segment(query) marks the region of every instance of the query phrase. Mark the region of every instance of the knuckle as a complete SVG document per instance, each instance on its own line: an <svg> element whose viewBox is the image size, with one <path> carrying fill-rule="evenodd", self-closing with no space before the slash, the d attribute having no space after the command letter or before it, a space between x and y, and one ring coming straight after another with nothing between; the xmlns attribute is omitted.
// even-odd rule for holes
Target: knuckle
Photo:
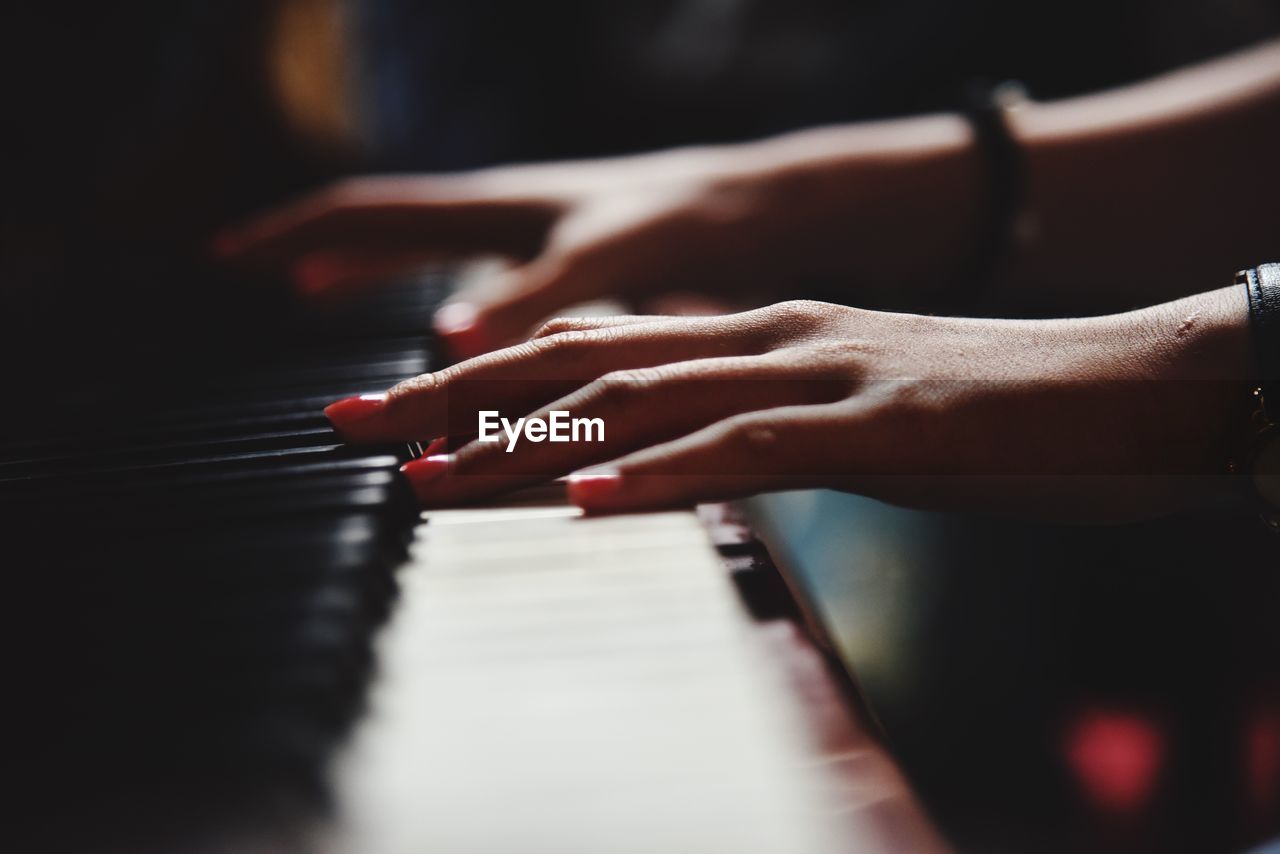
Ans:
<svg viewBox="0 0 1280 854"><path fill-rule="evenodd" d="M724 427L724 440L732 450L748 459L760 459L775 458L780 454L782 445L779 426L754 416L738 416L728 419Z"/></svg>
<svg viewBox="0 0 1280 854"><path fill-rule="evenodd" d="M581 319L572 317L555 317L548 320L541 325L532 337L537 339L581 330Z"/></svg>
<svg viewBox="0 0 1280 854"><path fill-rule="evenodd" d="M831 317L836 306L812 300L790 300L765 307L748 313L751 327L763 337L767 347L775 347L806 339Z"/></svg>
<svg viewBox="0 0 1280 854"><path fill-rule="evenodd" d="M446 380L442 373L426 373L403 381L392 387L388 392L388 405L401 400L435 392L443 386Z"/></svg>
<svg viewBox="0 0 1280 854"><path fill-rule="evenodd" d="M661 379L659 373L651 369L631 369L612 372L604 375L596 383L597 389L596 393L599 399L615 402L634 399L652 389Z"/></svg>
<svg viewBox="0 0 1280 854"><path fill-rule="evenodd" d="M799 299L787 301L770 306L766 310L776 322L799 325L813 323L826 318L831 313L832 305L815 300Z"/></svg>
<svg viewBox="0 0 1280 854"><path fill-rule="evenodd" d="M568 329L560 329L545 336L537 336L526 344L530 355L539 358L555 358L562 359L573 358L579 355L594 343L594 339L588 330Z"/></svg>

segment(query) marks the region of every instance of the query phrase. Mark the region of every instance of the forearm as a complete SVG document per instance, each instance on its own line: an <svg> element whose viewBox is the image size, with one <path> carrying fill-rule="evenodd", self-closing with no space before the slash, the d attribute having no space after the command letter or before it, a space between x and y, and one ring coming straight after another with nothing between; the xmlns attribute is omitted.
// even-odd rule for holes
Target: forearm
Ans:
<svg viewBox="0 0 1280 854"><path fill-rule="evenodd" d="M1049 302L1062 307L1098 310L1172 298L1194 292L1207 282L1224 281L1238 268L1263 261L1280 251L1280 207L1273 202L1280 174L1280 42L1270 44L1121 90L1014 110L1010 120L1027 160L1030 233L1012 259L1001 285L1007 298L1019 303Z"/></svg>
<svg viewBox="0 0 1280 854"><path fill-rule="evenodd" d="M730 181L750 187L749 196L760 211L757 228L761 244L775 246L786 258L786 274L796 279L829 277L850 284L850 304L927 308L933 297L952 285L981 234L982 176L971 127L961 115L936 115L809 129L734 148L725 160Z"/></svg>
<svg viewBox="0 0 1280 854"><path fill-rule="evenodd" d="M1136 374L1153 378L1156 389L1150 398L1154 405L1149 415L1149 439L1157 455L1184 461L1190 471L1225 475L1228 461L1238 452L1246 426L1251 391L1257 381L1246 297L1242 286L1230 286L1115 316L1129 329L1123 338L1136 344L1136 352L1145 363L1139 366ZM1105 370L1099 380L1106 381Z"/></svg>
<svg viewBox="0 0 1280 854"><path fill-rule="evenodd" d="M1280 43L1274 43L1123 89L1052 103L1026 105L1012 112L1009 123L1027 165L1027 229L1002 267L990 296L1011 306L1041 306L1094 313L1183 296L1280 251L1280 207L1269 201L1267 190L1280 185ZM727 180L749 185L769 242L779 245L796 273L845 276L863 297L897 289L929 294L955 285L986 225L982 170L972 131L960 115L937 115L809 130L719 151L710 160Z"/></svg>
<svg viewBox="0 0 1280 854"><path fill-rule="evenodd" d="M1256 371L1252 356L1247 298L1243 286L1231 285L1143 308L1096 319L1085 318L1075 322L1097 325L1105 333L1103 343L1108 339L1114 344L1121 337L1130 343L1128 347L1120 348L1118 354L1127 357L1140 352L1150 373L1168 379L1238 383L1243 388L1256 381ZM1099 351L1109 357L1107 347Z"/></svg>

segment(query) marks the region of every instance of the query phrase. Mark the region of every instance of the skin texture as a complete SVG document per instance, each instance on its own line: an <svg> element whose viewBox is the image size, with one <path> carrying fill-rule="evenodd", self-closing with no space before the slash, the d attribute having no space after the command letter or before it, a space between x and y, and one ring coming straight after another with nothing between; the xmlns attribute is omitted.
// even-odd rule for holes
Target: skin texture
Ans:
<svg viewBox="0 0 1280 854"><path fill-rule="evenodd" d="M684 149L595 161L500 167L460 175L353 178L221 234L214 249L233 263L286 268L308 292L356 286L428 261L491 254L507 259L506 271L458 295L436 324L461 357L524 339L539 322L575 302L617 296L641 304L669 292L712 292L757 305L796 296L804 284L819 278L845 288L841 302L927 309L956 285L984 218L983 177L968 124L958 116L939 115L808 130L747 144ZM1123 89L1013 110L1008 123L1026 160L1028 199L1019 243L986 296L993 312L1101 313L1193 294L1266 257L1280 228L1280 208L1257 190L1280 183L1274 140L1280 137L1280 43L1272 43Z"/></svg>
<svg viewBox="0 0 1280 854"><path fill-rule="evenodd" d="M1073 521L1121 521L1163 513L1219 495L1230 451L1233 409L1247 397L1248 356L1243 293L1234 287L1135 312L1097 318L1041 321L972 320L874 312L803 300L715 318L632 317L553 320L532 340L402 383L357 414L332 406L329 414L346 437L357 442L431 438L458 432L458 424L474 424L476 408L495 408L510 417L567 409L576 417L600 417L607 425L605 443L522 443L509 455L502 444L467 443L452 456L410 463L405 472L426 505L474 501L512 488L590 467L597 470L570 483L570 497L592 513L648 509L799 487L842 488L913 506L975 509Z"/></svg>
<svg viewBox="0 0 1280 854"><path fill-rule="evenodd" d="M217 253L239 264L287 268L304 291L317 292L357 287L419 264L482 255L505 258L507 269L454 298L435 324L462 357L525 338L539 322L568 305L608 296L640 303L666 293L703 292L768 302L795 290L794 281L819 276L877 282L908 275L922 284L945 275L958 261L971 237L967 224L937 206L931 194L943 188L960 210L975 190L967 126L957 117L931 117L870 128L829 140L823 131L779 142L767 158L752 146L677 150L604 161L505 167L452 176L386 176L352 179L222 234L215 243ZM837 169L824 161L838 150L849 156L851 145L865 152L858 165L858 206L878 212L874 229L860 230L849 201L837 198L830 182Z"/></svg>
<svg viewBox="0 0 1280 854"><path fill-rule="evenodd" d="M1015 110L1007 122L1026 160L1029 197L1018 244L988 295L996 313L1117 313L1071 320L961 320L795 301L716 318L627 317L552 321L522 344L539 322L570 304L607 296L643 304L665 293L701 290L755 303L785 299L813 277L844 282L849 303L926 306L946 297L982 229L983 179L971 132L960 117L942 115L811 130L749 144L677 150L601 161L493 168L463 175L355 178L220 234L214 250L232 263L286 268L308 292L354 287L425 262L482 255L505 258L505 271L461 292L436 318L436 327L464 363L393 388L385 400L339 403L327 411L350 440L466 438L476 408L497 409L510 418L558 409L607 421L606 443L565 445L527 443L509 456L500 445L465 444L451 460L436 454L405 469L427 504L474 500L533 481L607 463L611 470L571 482L570 496L592 512L640 509L793 487L832 486L916 506L982 509L1051 518L1109 521L1155 515L1217 495L1251 374L1243 299L1233 290L1191 295L1266 257L1280 231L1280 208L1256 189L1280 183L1280 43L1273 43L1125 89Z"/></svg>

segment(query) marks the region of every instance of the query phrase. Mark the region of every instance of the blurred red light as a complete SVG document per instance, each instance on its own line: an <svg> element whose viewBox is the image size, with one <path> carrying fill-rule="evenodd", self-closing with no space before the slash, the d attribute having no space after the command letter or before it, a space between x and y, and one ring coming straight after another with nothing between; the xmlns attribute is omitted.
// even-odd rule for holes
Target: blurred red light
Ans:
<svg viewBox="0 0 1280 854"><path fill-rule="evenodd" d="M1065 731L1064 751L1067 764L1075 773L1085 794L1095 806L1113 813L1131 813L1141 810L1151 800L1163 760L1166 738L1162 728L1148 716L1136 712L1092 708L1086 710L1069 723Z"/></svg>

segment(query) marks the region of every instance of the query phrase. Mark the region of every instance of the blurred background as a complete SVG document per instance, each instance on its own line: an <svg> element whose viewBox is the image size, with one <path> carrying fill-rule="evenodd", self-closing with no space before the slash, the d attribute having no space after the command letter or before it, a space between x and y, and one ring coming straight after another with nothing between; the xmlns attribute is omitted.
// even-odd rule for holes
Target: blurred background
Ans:
<svg viewBox="0 0 1280 854"><path fill-rule="evenodd" d="M1257 0L1084 0L1073 3L917 0L638 0L530 2L515 0L147 0L119 3L7 2L0 17L0 357L10 401L0 437L61 421L122 386L162 385L204 364L236 334L257 335L288 308L284 291L227 277L204 263L211 231L250 212L351 172L459 170L506 162L596 156L686 144L747 139L817 124L953 109L971 81L1021 80L1036 99L1048 99L1118 85L1263 40L1280 33L1280 3ZM900 511L852 497L805 493L763 501L781 550L815 597L925 805L961 849L979 851L1237 851L1280 831L1280 646L1274 626L1280 591L1264 534L1236 518L1179 520L1101 532L1013 525ZM92 440L94 423L76 425Z"/></svg>

